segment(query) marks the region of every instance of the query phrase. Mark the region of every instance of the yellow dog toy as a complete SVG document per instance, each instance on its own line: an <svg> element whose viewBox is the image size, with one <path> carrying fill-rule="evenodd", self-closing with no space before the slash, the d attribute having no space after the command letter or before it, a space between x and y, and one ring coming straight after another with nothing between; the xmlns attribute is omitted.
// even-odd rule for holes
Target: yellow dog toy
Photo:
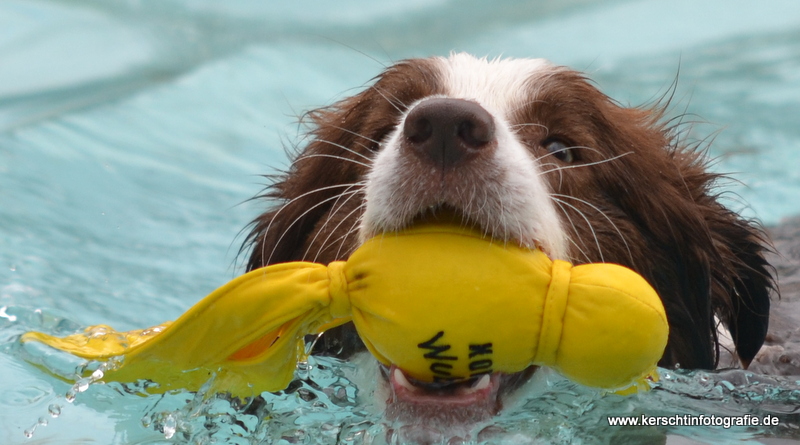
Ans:
<svg viewBox="0 0 800 445"><path fill-rule="evenodd" d="M301 262L278 264L252 271L219 288L172 323L122 334L104 326L90 328L84 333L61 338L33 332L24 335L22 341L35 340L88 359L105 360L122 355L121 367L106 373L106 379L129 382L145 379L159 383L159 391L181 388L197 390L215 374L214 389L242 396L284 389L293 378L302 337L352 320L370 352L383 364L394 364L413 378L423 381L459 380L490 372L514 373L534 364L552 367L573 380L586 385L612 389L624 387L654 371L667 343L668 323L659 296L643 278L623 266L608 264L573 265L562 261L552 261L543 253L485 239L471 230L447 226L422 225L400 233L382 235L366 242L346 261L324 265Z"/></svg>

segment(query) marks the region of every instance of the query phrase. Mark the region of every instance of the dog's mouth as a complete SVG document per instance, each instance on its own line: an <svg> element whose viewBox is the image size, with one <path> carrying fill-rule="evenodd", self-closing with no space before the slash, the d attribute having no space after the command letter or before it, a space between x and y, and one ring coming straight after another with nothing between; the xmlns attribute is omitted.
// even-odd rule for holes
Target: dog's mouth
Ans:
<svg viewBox="0 0 800 445"><path fill-rule="evenodd" d="M469 425L494 417L503 407L503 397L517 389L529 379L537 367L533 366L521 372L513 374L494 373L480 375L464 381L432 383L418 381L408 376L396 366L381 366L382 374L388 384L389 389L386 412L386 416L393 420L421 422L440 426Z"/></svg>
<svg viewBox="0 0 800 445"><path fill-rule="evenodd" d="M428 383L418 381L406 375L402 370L393 365L382 367L382 373L388 382L389 390L386 413L387 417L393 420L433 423L441 425L462 425L488 419L497 414L502 407L500 396L503 379L501 373L485 374L465 381L441 383Z"/></svg>
<svg viewBox="0 0 800 445"><path fill-rule="evenodd" d="M453 408L461 408L478 404L486 404L493 405L497 403L501 379L499 374L485 374L460 382L434 383L420 382L408 376L401 370L395 366L384 368L391 387L391 401L418 404L435 404L440 407L445 406Z"/></svg>

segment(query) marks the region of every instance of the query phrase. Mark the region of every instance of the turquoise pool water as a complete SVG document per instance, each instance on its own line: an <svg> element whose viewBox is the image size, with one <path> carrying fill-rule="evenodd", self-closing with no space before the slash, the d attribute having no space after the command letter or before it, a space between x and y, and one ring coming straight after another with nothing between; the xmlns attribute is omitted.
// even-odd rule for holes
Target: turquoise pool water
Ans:
<svg viewBox="0 0 800 445"><path fill-rule="evenodd" d="M295 116L349 94L395 59L460 51L492 56L544 57L588 72L605 92L624 103L641 104L662 95L680 72L674 114L686 111L706 123L697 125L694 137L717 136L711 150L717 171L736 173L727 187L731 206L772 225L800 211L800 16L800 7L791 0L758 3L741 0L543 1L413 1L387 3L360 1L294 3L112 0L40 1L0 1L0 412L0 443L376 443L402 439L403 432L382 423L369 378L348 364L335 362L311 363L291 392L268 396L266 407L247 408L225 400L182 393L161 397L132 395L113 385L74 385L56 379L24 359L40 360L45 368L68 373L81 363L40 350L21 349L15 339L30 328L62 332L101 322L129 330L175 318L198 299L243 270L236 260L242 228L260 209L246 200L262 189L261 175L287 165L282 146L301 139ZM795 379L769 379L740 372L722 373L666 373L658 390L628 398L602 395L550 375L540 375L484 435L470 437L504 443L589 443L646 440L717 442L800 440L800 387ZM782 423L772 428L659 427L615 429L603 419L612 413L660 414L778 415Z"/></svg>

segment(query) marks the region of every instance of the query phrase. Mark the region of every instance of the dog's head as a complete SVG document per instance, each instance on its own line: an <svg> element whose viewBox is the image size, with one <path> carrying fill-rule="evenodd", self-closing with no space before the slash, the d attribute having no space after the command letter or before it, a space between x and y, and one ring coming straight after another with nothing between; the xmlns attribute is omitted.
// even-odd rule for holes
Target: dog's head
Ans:
<svg viewBox="0 0 800 445"><path fill-rule="evenodd" d="M453 218L506 242L540 247L551 256L576 263L611 262L626 265L644 276L659 292L667 311L671 332L661 365L713 369L719 353L715 317L722 321L731 333L739 357L746 366L759 349L766 335L772 277L763 256L763 232L719 203L714 188L718 176L707 171L701 150L682 145L680 126L665 124L662 108L624 108L597 90L582 74L538 59L488 61L459 53L446 58L412 59L388 67L364 92L308 114L313 125L309 143L300 150L289 171L277 178L264 195L278 204L255 220L247 242L253 246L248 268L295 260L326 262L345 258L367 237L409 226L422 219ZM392 371L391 382L401 391L440 395L473 389L421 388ZM338 348L357 341L351 331L340 331L327 345ZM488 382L473 382L483 393ZM494 377L489 388L497 389Z"/></svg>

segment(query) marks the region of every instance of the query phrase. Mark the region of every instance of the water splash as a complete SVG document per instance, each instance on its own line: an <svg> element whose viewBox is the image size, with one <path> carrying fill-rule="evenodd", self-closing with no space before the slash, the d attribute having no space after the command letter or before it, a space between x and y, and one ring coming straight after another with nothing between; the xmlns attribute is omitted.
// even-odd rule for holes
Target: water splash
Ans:
<svg viewBox="0 0 800 445"><path fill-rule="evenodd" d="M51 416L51 417L56 418L60 416L61 414L61 407L60 405L53 403L55 404L50 404L48 407L48 411Z"/></svg>
<svg viewBox="0 0 800 445"><path fill-rule="evenodd" d="M73 403L79 393L86 392L92 384L101 382L106 372L112 371L121 365L122 358L113 358L105 362L97 362L93 361L87 362L78 367L75 374L78 376L85 375L90 371L92 372L86 377L78 378L64 396L67 402ZM90 369L97 367L93 371Z"/></svg>
<svg viewBox="0 0 800 445"><path fill-rule="evenodd" d="M0 308L0 318L4 318L8 320L9 322L13 322L17 321L17 316L13 315L7 313L8 307L9 306L3 306L1 307Z"/></svg>
<svg viewBox="0 0 800 445"><path fill-rule="evenodd" d="M740 441L769 436L800 440L800 407L800 381L760 376L742 371L700 372L662 370L662 380L653 385L653 390L626 397L610 394L575 384L551 371L544 371L534 378L497 418L455 438L446 431L435 431L442 443L606 443L612 438L636 442L662 440L669 436L680 436L703 442ZM353 376L359 371L351 364L330 358L311 357L298 371L298 377L285 390L245 400L205 392L168 394L153 405L175 404L178 408L160 410L141 425L163 433L163 437L180 443L205 444L239 440L243 443L358 444L375 445L404 443L416 437L420 426L396 424L383 419L375 391L376 382L368 383ZM665 427L654 428L609 426L608 416L672 415L677 413L692 415L775 415L781 420L778 426L757 428Z"/></svg>
<svg viewBox="0 0 800 445"><path fill-rule="evenodd" d="M353 369L352 365L332 358L309 357L307 361L300 363L296 373L296 378L285 390L273 393L264 393L258 397L243 399L208 392L213 382L207 383L203 388L175 410L161 410L158 406L173 403L166 399L191 395L186 393L164 395L141 420L143 426L163 433L164 438L200 444L224 442L236 437L244 443L338 443L364 443L359 439L364 436L364 431L380 419L380 414L370 413L366 406L358 404L359 390L349 379L346 374Z"/></svg>
<svg viewBox="0 0 800 445"><path fill-rule="evenodd" d="M245 399L212 393L213 378L199 392L175 391L155 396L147 391L153 383L144 381L129 384L103 383L103 377L121 364L119 360L101 363L78 360L68 354L39 346L16 344L7 352L74 382L63 394L64 405L58 400L47 407L47 413L24 431L25 437L33 437L36 431L56 419L63 422L62 411L66 405L81 403L82 407L102 412L111 411L128 436L139 436L158 442L202 444L223 443L266 443L375 445L405 443L418 435L421 427L390 422L382 417L381 385L374 360L367 356L347 362L327 357L310 356L298 364L294 380L285 390ZM433 431L429 436L442 443L564 443L607 443L611 441L650 442L677 436L700 442L745 441L768 437L800 441L800 382L795 378L765 376L739 370L709 372L660 369L661 378L651 389L631 396L621 396L580 386L549 370L538 371L531 381L505 401L505 408L496 418L455 435L447 431ZM768 416L778 417L779 425L759 427L617 427L609 425L608 416L667 416L675 415ZM24 323L49 332L65 332L75 324L40 313L9 308L6 312L17 317L14 326Z"/></svg>
<svg viewBox="0 0 800 445"><path fill-rule="evenodd" d="M25 437L29 439L32 438L37 428L41 426L47 426L49 422L48 422L47 418L43 417L40 417L36 423L28 429L24 430L23 435L24 433Z"/></svg>

